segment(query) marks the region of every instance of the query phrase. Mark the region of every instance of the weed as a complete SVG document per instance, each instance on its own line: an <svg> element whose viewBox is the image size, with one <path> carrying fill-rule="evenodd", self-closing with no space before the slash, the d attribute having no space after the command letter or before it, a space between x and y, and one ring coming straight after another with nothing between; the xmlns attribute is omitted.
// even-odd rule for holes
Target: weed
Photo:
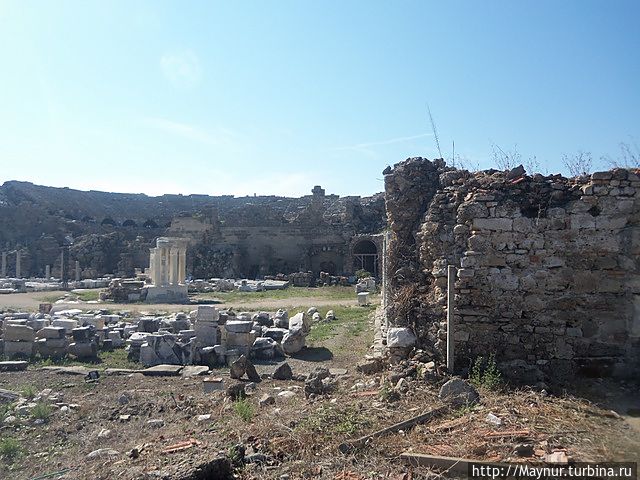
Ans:
<svg viewBox="0 0 640 480"><path fill-rule="evenodd" d="M28 399L35 397L37 393L38 393L36 388L32 385L24 385L20 391L20 392L22 396Z"/></svg>
<svg viewBox="0 0 640 480"><path fill-rule="evenodd" d="M484 387L491 390L498 390L503 384L503 380L496 363L494 354L491 354L486 360L483 356L477 357L471 368L469 378L473 384L479 387Z"/></svg>
<svg viewBox="0 0 640 480"><path fill-rule="evenodd" d="M51 414L52 410L50 406L44 403L38 403L31 411L31 416L36 419L48 420Z"/></svg>
<svg viewBox="0 0 640 480"><path fill-rule="evenodd" d="M13 438L8 437L0 439L0 455L6 459L10 460L18 456L21 452L21 447L19 442Z"/></svg>
<svg viewBox="0 0 640 480"><path fill-rule="evenodd" d="M242 399L235 401L233 407L235 412L243 421L248 422L253 418L254 412L254 408L252 404L246 399Z"/></svg>
<svg viewBox="0 0 640 480"><path fill-rule="evenodd" d="M371 423L366 416L353 406L339 407L323 405L305 419L299 424L299 428L308 429L316 433L341 434L352 435L360 430Z"/></svg>

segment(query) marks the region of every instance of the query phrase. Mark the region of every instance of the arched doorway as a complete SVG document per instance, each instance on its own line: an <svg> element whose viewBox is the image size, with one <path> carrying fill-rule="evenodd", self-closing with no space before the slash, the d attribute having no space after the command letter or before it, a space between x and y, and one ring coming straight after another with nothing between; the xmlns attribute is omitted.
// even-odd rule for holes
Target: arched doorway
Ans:
<svg viewBox="0 0 640 480"><path fill-rule="evenodd" d="M376 245L373 241L366 239L362 239L355 244L353 248L353 254L354 270L365 270L372 274L374 277L378 277L378 250Z"/></svg>

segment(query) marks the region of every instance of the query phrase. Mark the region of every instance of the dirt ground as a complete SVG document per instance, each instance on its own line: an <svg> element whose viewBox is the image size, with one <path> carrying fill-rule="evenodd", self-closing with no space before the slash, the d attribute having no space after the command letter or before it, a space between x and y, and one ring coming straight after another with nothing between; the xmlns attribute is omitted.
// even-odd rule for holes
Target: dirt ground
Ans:
<svg viewBox="0 0 640 480"><path fill-rule="evenodd" d="M436 393L445 378L410 379L398 390L384 381L389 371L367 376L356 371L355 366L371 349L373 308L346 307L343 320L332 326L314 325L306 350L287 360L295 374L304 375L319 365L348 371L337 376L337 389L312 400L305 398L302 381L262 380L245 402L233 402L222 392L204 393L202 377L146 377L139 373L109 376L103 371L98 381L86 381L83 375L60 374L32 367L26 372L0 373L0 387L32 396L46 388L63 396L40 425L34 418L22 417L15 423L0 425L0 439L12 438L19 446L16 454L0 458L0 479L189 479L222 478L201 473L220 454L236 458L241 444L250 463L236 465L236 479L322 479L343 480L428 478L429 470L405 466L399 455L405 451L492 460L539 462L544 454L559 450L575 460L617 460L636 461L640 456L640 431L628 415L640 407L637 386L598 381L583 383L580 390L555 390L553 395L531 390L491 390L480 387L481 400L476 406L452 409L422 425L375 439L365 446L343 455L337 445L440 406ZM264 362L256 365L259 373L270 374L277 363ZM274 396L275 404L259 407L259 400L265 393ZM525 458L513 452L521 445L530 446L533 453ZM86 455L99 449L112 449L112 453L89 459ZM502 420L499 426L486 422L489 412ZM212 372L230 382L227 368ZM171 453L169 448L179 444L183 447ZM288 397L277 395L285 391L294 392ZM202 415L211 415L207 420L197 418ZM100 369L110 365L87 366Z"/></svg>

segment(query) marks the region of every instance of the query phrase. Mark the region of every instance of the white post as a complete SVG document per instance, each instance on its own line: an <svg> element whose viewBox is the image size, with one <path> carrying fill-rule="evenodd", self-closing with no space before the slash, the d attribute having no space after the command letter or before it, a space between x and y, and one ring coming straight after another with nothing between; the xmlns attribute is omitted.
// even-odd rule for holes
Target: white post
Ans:
<svg viewBox="0 0 640 480"><path fill-rule="evenodd" d="M75 265L75 281L78 282L79 282L81 278L80 262L77 260L76 260Z"/></svg>
<svg viewBox="0 0 640 480"><path fill-rule="evenodd" d="M51 272L50 268L51 268L49 264L48 263L45 267L45 279L49 280L51 276Z"/></svg>
<svg viewBox="0 0 640 480"><path fill-rule="evenodd" d="M1 272L0 276L4 278L5 277L6 277L7 257L7 252L2 252L1 263Z"/></svg>
<svg viewBox="0 0 640 480"><path fill-rule="evenodd" d="M449 265L447 271L447 329L447 370L450 374L454 372L454 293L455 295L454 289L456 270L453 265Z"/></svg>

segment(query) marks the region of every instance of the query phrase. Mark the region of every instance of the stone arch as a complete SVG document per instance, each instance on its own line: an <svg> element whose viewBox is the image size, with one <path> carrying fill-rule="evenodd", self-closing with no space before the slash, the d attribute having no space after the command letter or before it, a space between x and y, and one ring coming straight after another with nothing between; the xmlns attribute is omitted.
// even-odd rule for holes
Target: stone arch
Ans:
<svg viewBox="0 0 640 480"><path fill-rule="evenodd" d="M359 270L365 270L371 273L372 276L379 277L382 273L382 235L360 235L352 238L350 249L350 257L352 269L352 274Z"/></svg>
<svg viewBox="0 0 640 480"><path fill-rule="evenodd" d="M152 219L148 219L143 223L143 227L149 229L154 229L159 228L158 224L153 220Z"/></svg>

